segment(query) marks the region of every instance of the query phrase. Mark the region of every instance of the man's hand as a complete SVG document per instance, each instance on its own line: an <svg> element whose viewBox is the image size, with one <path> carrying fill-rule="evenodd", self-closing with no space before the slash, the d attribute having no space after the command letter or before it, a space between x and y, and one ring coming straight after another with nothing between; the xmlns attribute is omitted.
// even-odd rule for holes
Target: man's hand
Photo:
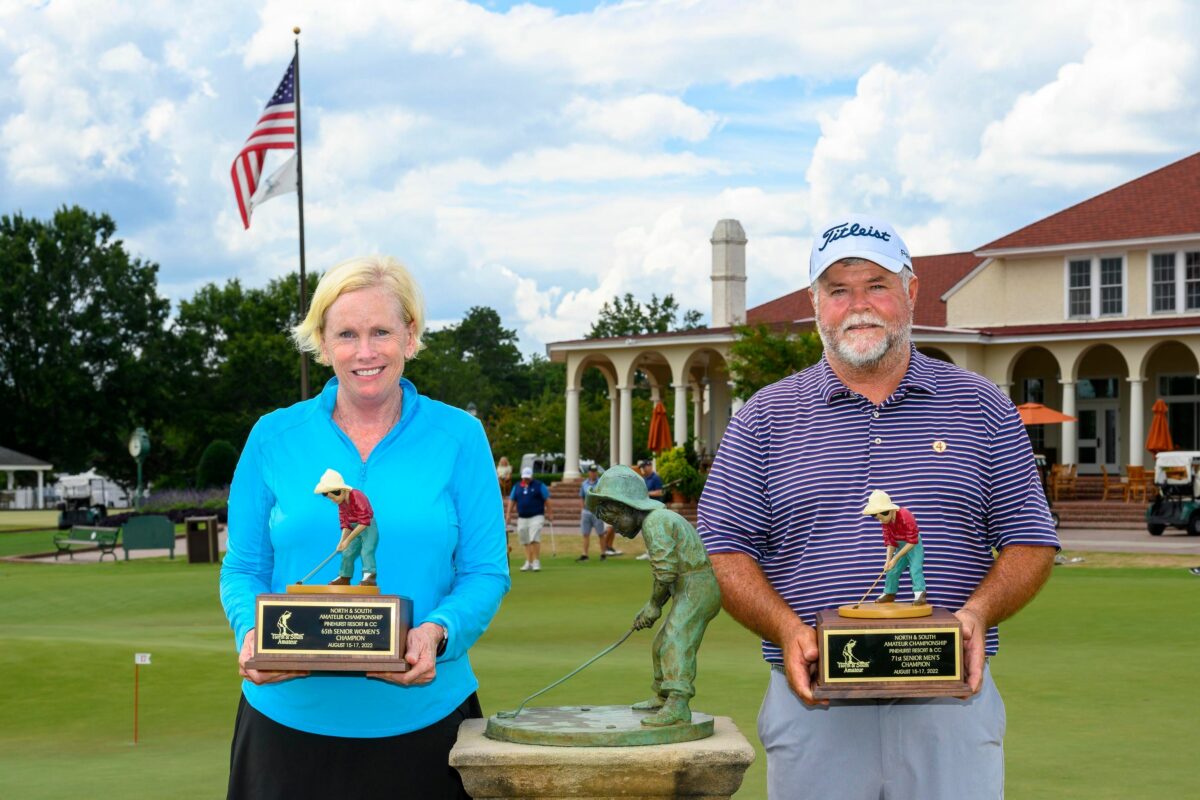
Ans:
<svg viewBox="0 0 1200 800"><path fill-rule="evenodd" d="M407 637L405 659L410 666L409 670L401 673L393 672L367 672L367 677L376 678L405 686L424 685L433 681L436 676L436 651L444 635L443 629L435 623L427 622L415 628L410 629Z"/></svg>
<svg viewBox="0 0 1200 800"><path fill-rule="evenodd" d="M979 613L968 608L963 608L954 613L962 624L965 654L966 678L971 694L959 698L964 700L978 692L982 680L985 661L985 646L988 626Z"/></svg>
<svg viewBox="0 0 1200 800"><path fill-rule="evenodd" d="M651 627L660 617L662 612L662 608L648 602L634 620L633 626L634 630L641 630Z"/></svg>
<svg viewBox="0 0 1200 800"><path fill-rule="evenodd" d="M797 618L795 624L791 626L782 641L778 642L782 648L785 671L790 687L806 705L828 705L828 700L816 701L812 694L812 677L816 674L819 652L815 630Z"/></svg>
<svg viewBox="0 0 1200 800"><path fill-rule="evenodd" d="M252 628L245 636L238 660L239 674L253 683L259 685L282 682L309 675L309 671L271 671L250 669L246 667L246 662L253 657L256 643L256 631Z"/></svg>

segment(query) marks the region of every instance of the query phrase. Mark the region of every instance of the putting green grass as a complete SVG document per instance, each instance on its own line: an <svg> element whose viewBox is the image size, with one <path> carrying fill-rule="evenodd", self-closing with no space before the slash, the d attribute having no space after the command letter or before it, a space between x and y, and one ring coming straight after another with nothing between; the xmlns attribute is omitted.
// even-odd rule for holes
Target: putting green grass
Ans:
<svg viewBox="0 0 1200 800"><path fill-rule="evenodd" d="M231 728L239 690L232 643L216 594L218 567L159 559L65 567L0 563L0 798L98 797L209 798L223 796ZM1008 705L1007 796L1017 798L1073 798L1184 797L1193 791L1200 693L1197 689L1199 580L1182 570L1152 569L1060 570L1034 605L1004 626L1002 652L992 665ZM491 629L472 651L486 714L514 707L525 697L562 676L620 637L650 592L648 566L627 557L578 564L565 557L544 559L541 573L514 572L514 586ZM701 652L696 708L732 718L757 747L754 722L766 677L755 638L723 615L713 622ZM626 703L641 699L648 689L650 632L641 632L580 675L533 702L538 705ZM140 742L132 745L133 653L152 652L153 663L140 669ZM737 798L752 800L766 796L762 748Z"/></svg>
<svg viewBox="0 0 1200 800"><path fill-rule="evenodd" d="M0 532L9 531L22 531L51 528L57 524L58 510L5 510L0 512Z"/></svg>

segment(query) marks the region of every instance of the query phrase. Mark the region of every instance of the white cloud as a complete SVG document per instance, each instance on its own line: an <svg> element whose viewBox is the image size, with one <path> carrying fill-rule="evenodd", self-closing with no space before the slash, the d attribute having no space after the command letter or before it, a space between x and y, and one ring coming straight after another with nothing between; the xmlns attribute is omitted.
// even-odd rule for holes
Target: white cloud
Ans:
<svg viewBox="0 0 1200 800"><path fill-rule="evenodd" d="M110 72L129 73L134 74L146 72L153 69L153 65L143 54L138 46L130 42L125 43L110 49L101 54L98 65L103 70Z"/></svg>
<svg viewBox="0 0 1200 800"><path fill-rule="evenodd" d="M564 110L564 114L583 132L593 132L616 141L626 143L656 143L671 139L697 142L706 139L719 120L718 114L698 110L676 97L649 93L605 101L581 97L574 98Z"/></svg>

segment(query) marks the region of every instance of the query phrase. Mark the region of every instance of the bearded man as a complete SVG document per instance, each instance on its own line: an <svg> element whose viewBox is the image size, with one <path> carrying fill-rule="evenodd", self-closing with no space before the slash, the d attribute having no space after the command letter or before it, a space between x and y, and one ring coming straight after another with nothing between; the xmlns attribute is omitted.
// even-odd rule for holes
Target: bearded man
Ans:
<svg viewBox="0 0 1200 800"><path fill-rule="evenodd" d="M1003 795L1004 708L986 661L998 652L998 624L1026 604L1049 577L1058 541L1037 476L1028 437L1011 400L983 377L919 353L910 342L918 284L907 247L890 223L855 214L821 227L810 254L810 291L825 355L816 365L761 390L736 414L725 433L700 502L698 530L709 553L728 613L762 637L762 654L772 669L759 719L759 735L767 752L769 793L771 798L997 798ZM818 660L815 612L857 601L878 574L883 545L862 508L874 486L887 486L892 496L920 518L928 602L954 611L963 625L969 698L814 701L810 685Z"/></svg>

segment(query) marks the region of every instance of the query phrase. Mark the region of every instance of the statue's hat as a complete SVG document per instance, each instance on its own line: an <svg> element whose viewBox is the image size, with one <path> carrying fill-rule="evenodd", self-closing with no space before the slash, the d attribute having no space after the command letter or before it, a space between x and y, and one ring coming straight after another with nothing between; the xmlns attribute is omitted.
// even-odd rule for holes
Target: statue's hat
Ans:
<svg viewBox="0 0 1200 800"><path fill-rule="evenodd" d="M628 466L618 465L607 470L599 479L596 485L587 495L586 504L589 511L595 513L596 505L603 500L611 500L644 511L651 511L663 508L663 503L649 498L644 478Z"/></svg>

